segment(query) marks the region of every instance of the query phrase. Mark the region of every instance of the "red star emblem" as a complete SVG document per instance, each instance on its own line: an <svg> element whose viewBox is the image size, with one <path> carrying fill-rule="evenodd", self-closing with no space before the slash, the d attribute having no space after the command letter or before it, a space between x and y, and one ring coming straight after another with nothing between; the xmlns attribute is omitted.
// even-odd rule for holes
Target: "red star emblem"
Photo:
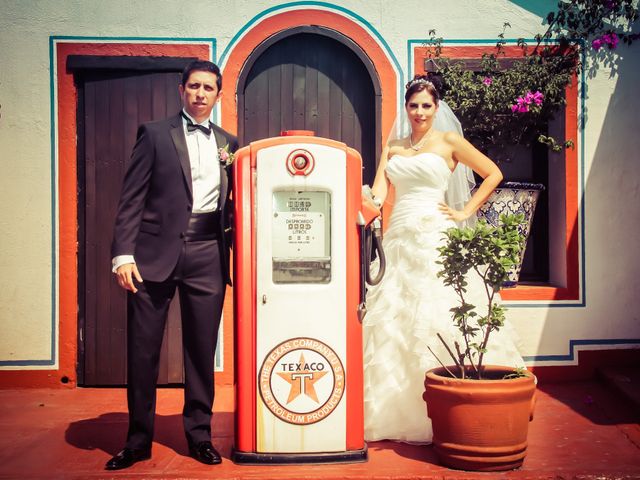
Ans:
<svg viewBox="0 0 640 480"><path fill-rule="evenodd" d="M300 395L304 394L316 402L319 403L314 385L318 380L325 376L328 373L324 371L315 371L311 370L306 366L307 368L285 373L281 372L276 373L291 385L291 387L287 401L287 405L290 403ZM304 367L306 363L303 354L301 353L299 364Z"/></svg>

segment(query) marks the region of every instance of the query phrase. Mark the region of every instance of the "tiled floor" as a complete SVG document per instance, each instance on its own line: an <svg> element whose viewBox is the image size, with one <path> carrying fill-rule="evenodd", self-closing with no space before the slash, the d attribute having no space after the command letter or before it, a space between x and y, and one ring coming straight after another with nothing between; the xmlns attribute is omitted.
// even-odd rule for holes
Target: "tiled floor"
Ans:
<svg viewBox="0 0 640 480"><path fill-rule="evenodd" d="M200 464L188 457L181 423L182 389L160 389L153 458L120 472L103 471L104 463L122 447L126 431L126 397L124 389L16 390L0 390L0 479L61 479L134 478L167 479L175 478L262 479L489 479L497 478L528 479L640 479L640 429L638 408L598 381L540 385L534 421L530 425L528 455L522 468L511 472L488 474L454 471L439 466L431 448L390 442L377 442L369 444L369 459L366 463L343 465L247 466L236 465L228 459L233 441L233 389L229 387L217 389L214 422L214 443L224 456L222 465L211 467Z"/></svg>

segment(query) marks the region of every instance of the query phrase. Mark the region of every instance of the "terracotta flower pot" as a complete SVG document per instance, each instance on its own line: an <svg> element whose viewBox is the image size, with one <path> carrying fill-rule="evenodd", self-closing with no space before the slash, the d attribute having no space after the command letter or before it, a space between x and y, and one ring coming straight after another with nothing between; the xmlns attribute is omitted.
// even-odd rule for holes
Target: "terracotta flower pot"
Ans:
<svg viewBox="0 0 640 480"><path fill-rule="evenodd" d="M449 376L443 368L432 369L426 373L424 399L427 404L428 414L432 421L434 449L442 465L457 469L480 471L497 471L514 469L521 466L526 454L528 425L533 413L535 386L535 377L528 371L526 376L512 379L501 379L504 375L514 371L508 367L486 366L484 378L498 378L494 380L455 379Z"/></svg>

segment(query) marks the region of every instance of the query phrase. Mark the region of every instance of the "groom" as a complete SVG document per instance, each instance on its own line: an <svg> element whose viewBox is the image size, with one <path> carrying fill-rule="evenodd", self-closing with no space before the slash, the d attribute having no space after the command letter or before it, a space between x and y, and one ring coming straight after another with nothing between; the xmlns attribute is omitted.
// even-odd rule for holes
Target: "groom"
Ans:
<svg viewBox="0 0 640 480"><path fill-rule="evenodd" d="M127 357L129 426L125 448L106 463L107 470L123 469L151 456L160 350L169 306L177 288L181 307L185 378L183 421L190 455L204 464L218 464L222 459L211 443L211 422L214 393L213 375L215 350L226 284L230 284L229 271L229 247L225 234L230 186L229 167L220 160L238 148L237 138L210 122L211 111L221 97L222 77L218 67L209 61L194 61L185 68L179 88L183 110L169 119L141 125L124 179L112 242L113 269L119 285L128 291Z"/></svg>

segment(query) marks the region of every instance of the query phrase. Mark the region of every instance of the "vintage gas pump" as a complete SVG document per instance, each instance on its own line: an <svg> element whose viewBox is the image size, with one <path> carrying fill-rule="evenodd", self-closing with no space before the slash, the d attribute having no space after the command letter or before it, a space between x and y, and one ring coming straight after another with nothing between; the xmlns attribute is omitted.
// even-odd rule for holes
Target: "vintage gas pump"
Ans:
<svg viewBox="0 0 640 480"><path fill-rule="evenodd" d="M234 243L234 293L236 356L236 435L232 459L237 463L309 463L366 461L367 453L363 435L363 399L361 318L364 314L364 255L359 245L364 239L363 228L381 213L361 192L362 162L358 152L337 141L313 136L312 132L297 131L254 142L237 152L234 167L235 238Z"/></svg>

